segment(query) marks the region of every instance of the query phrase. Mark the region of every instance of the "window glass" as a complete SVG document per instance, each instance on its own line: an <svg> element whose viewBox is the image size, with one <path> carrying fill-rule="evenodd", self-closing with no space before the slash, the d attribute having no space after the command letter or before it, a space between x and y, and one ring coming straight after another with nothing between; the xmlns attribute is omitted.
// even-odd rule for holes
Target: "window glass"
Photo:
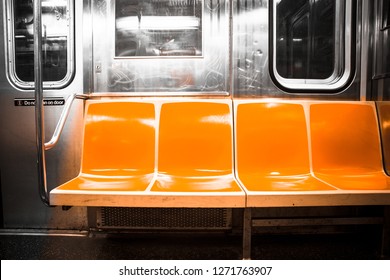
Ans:
<svg viewBox="0 0 390 280"><path fill-rule="evenodd" d="M70 0L42 0L42 71L44 86L57 87L62 86L69 80L72 70L72 66L70 62L72 59L72 51L71 44L73 33L70 12ZM13 0L8 9L9 17L14 24L8 28L10 38L9 55L9 70L11 78L18 86L27 88L33 87L34 75L34 54L33 25L34 21L32 0Z"/></svg>
<svg viewBox="0 0 390 280"><path fill-rule="evenodd" d="M283 78L302 79L325 79L331 76L334 71L335 49L335 1L323 0L310 1L308 0L304 1L300 0L296 1L291 1L285 0L278 3L276 9L276 68L278 72Z"/></svg>
<svg viewBox="0 0 390 280"><path fill-rule="evenodd" d="M314 90L335 91L345 86L350 79L352 71L352 34L352 11L353 7L352 0L274 0L272 5L273 13L272 31L273 41L271 71L275 83L286 91L309 91Z"/></svg>
<svg viewBox="0 0 390 280"><path fill-rule="evenodd" d="M293 23L292 30L292 43L291 64L290 71L286 74L294 78L303 78L308 75L307 71L308 71L307 67L309 60L309 55L308 57L310 47L308 38L309 30L309 16L304 16Z"/></svg>
<svg viewBox="0 0 390 280"><path fill-rule="evenodd" d="M117 0L115 10L115 57L148 56L202 56L202 0L162 0L158 1L154 0Z"/></svg>

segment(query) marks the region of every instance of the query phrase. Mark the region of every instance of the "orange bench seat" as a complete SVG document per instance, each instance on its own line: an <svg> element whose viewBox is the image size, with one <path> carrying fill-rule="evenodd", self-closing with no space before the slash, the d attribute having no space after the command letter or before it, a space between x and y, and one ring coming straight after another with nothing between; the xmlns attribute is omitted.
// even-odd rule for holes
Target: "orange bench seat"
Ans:
<svg viewBox="0 0 390 280"><path fill-rule="evenodd" d="M231 111L231 100L200 101L193 102L175 102L162 104L159 124L157 172L156 180L149 191L154 194L167 196L164 206L169 207L187 207L191 205L195 207L245 207L245 194L236 181L233 172L233 123ZM180 199L184 203L179 203Z"/></svg>
<svg viewBox="0 0 390 280"><path fill-rule="evenodd" d="M50 198L52 205L84 206L115 206L120 193L142 193L148 188L154 178L155 166L155 129L156 125L155 110L153 103L139 102L88 102L86 104L86 111L84 123L84 131L81 170L79 176L51 191ZM126 201L122 201L118 205L124 205Z"/></svg>
<svg viewBox="0 0 390 280"><path fill-rule="evenodd" d="M302 202L300 195L307 193L315 193L321 191L335 190L335 188L315 178L312 174L310 164L308 134L303 104L293 103L250 101L241 101L236 104L236 165L238 178L247 192L247 207L290 206L307 204Z"/></svg>
<svg viewBox="0 0 390 280"><path fill-rule="evenodd" d="M94 101L87 101L81 174L76 178L51 191L50 196L52 205L87 206L157 207L245 207L245 194L236 181L233 172L233 130L231 101L222 99L213 101L195 99L184 101L167 100L163 101L156 100L137 102L128 100L120 102Z"/></svg>
<svg viewBox="0 0 390 280"><path fill-rule="evenodd" d="M161 207L269 207L359 205L390 205L390 180L383 170L379 130L374 102L271 101L247 100L234 101L234 108L230 99L127 99L120 101L86 101L85 126L81 170L79 176L51 191L50 196L52 205L87 206Z"/></svg>
<svg viewBox="0 0 390 280"><path fill-rule="evenodd" d="M329 102L240 100L235 104L236 142L236 174L247 194L247 207L327 206L348 205L390 205L390 180L383 171L381 157L380 142L374 104L369 102Z"/></svg>
<svg viewBox="0 0 390 280"><path fill-rule="evenodd" d="M390 177L386 176L383 167L380 136L375 104L372 102L341 102L339 103L330 103L312 104L310 107L310 125L311 133L313 170L316 177L327 182L332 185L341 190L356 191L384 191L384 193L390 192ZM390 198L388 197L382 201L390 204Z"/></svg>

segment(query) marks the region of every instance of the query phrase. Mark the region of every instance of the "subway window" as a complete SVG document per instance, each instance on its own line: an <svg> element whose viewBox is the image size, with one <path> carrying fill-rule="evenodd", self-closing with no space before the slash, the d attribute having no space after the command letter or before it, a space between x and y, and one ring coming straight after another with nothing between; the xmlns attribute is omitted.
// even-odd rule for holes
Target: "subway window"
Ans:
<svg viewBox="0 0 390 280"><path fill-rule="evenodd" d="M184 56L202 56L202 0L166 0L162 1L150 0L116 0L115 5L115 56L117 57Z"/></svg>
<svg viewBox="0 0 390 280"><path fill-rule="evenodd" d="M352 6L349 0L344 1L330 0L275 0L273 4L272 17L273 34L272 59L272 73L278 84L287 90L335 90L341 88L348 81L351 70L351 36L350 32L351 26L351 12Z"/></svg>
<svg viewBox="0 0 390 280"><path fill-rule="evenodd" d="M42 6L41 10L42 16L42 71L44 86L46 88L60 88L65 86L71 79L74 69L73 65L74 61L73 57L74 51L73 43L74 39L73 22L73 1L69 0L42 0ZM34 22L33 7L33 0L11 0L6 2L7 17L8 67L8 74L11 81L19 88L28 89L34 88L34 39L33 26Z"/></svg>

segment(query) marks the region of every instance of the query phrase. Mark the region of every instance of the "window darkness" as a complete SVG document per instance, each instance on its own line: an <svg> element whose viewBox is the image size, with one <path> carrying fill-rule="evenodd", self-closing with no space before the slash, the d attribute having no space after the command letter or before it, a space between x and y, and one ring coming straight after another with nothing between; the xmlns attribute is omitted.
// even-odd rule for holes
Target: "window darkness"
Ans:
<svg viewBox="0 0 390 280"><path fill-rule="evenodd" d="M383 0L383 8L382 25L382 30L389 29L390 27L390 0Z"/></svg>
<svg viewBox="0 0 390 280"><path fill-rule="evenodd" d="M276 68L280 76L287 79L328 79L335 71L336 48L335 16L335 6L336 0L298 0L294 1L286 0L282 0L277 4L276 9Z"/></svg>

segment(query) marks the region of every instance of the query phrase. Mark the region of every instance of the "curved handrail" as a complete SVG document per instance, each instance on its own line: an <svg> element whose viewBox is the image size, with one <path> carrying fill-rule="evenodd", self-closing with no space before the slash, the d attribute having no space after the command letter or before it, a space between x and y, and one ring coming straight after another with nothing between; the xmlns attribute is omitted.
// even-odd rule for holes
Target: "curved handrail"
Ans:
<svg viewBox="0 0 390 280"><path fill-rule="evenodd" d="M59 120L57 124L56 128L50 141L44 144L45 150L49 150L51 149L57 144L63 129L68 116L72 105L75 98L76 98L76 94L72 94L66 99L65 104L65 106L62 112Z"/></svg>

